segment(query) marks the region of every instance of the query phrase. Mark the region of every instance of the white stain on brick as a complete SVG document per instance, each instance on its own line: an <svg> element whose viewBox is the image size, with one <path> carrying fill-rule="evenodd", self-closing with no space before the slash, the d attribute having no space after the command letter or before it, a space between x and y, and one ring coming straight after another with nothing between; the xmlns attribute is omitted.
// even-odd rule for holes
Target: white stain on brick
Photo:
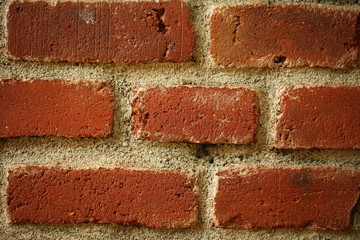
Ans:
<svg viewBox="0 0 360 240"><path fill-rule="evenodd" d="M95 18L94 13L86 9L79 11L79 17L88 24L94 24L95 22Z"/></svg>

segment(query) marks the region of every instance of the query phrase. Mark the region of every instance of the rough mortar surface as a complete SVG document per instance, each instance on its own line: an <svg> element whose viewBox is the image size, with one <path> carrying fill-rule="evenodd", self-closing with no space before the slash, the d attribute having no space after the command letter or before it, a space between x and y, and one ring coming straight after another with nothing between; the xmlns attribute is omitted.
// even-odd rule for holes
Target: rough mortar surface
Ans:
<svg viewBox="0 0 360 240"><path fill-rule="evenodd" d="M9 60L6 48L5 16L9 0L2 0L0 4L0 17L5 20L1 23L0 34L0 78L43 79L64 79L75 82L83 80L110 82L115 86L115 103L114 134L112 138L89 139L72 139L60 137L28 137L0 139L0 210L0 239L107 239L111 240L120 239L213 239L217 240L236 239L333 239L360 239L360 215L355 211L354 231L341 232L276 230L272 231L258 230L230 230L220 229L213 226L213 205L212 200L215 194L215 175L220 170L235 166L245 166L249 164L260 164L266 166L342 166L347 167L360 166L360 150L273 150L274 130L279 103L279 92L282 87L318 86L323 85L330 86L345 85L356 86L360 85L360 67L349 70L333 70L321 68L311 68L240 69L236 70L219 68L213 65L209 53L209 19L213 8L225 5L234 5L250 1L222 0L193 0L187 1L196 35L195 63L111 64L97 64L43 63ZM25 224L9 224L6 208L6 188L7 170L31 165L54 166L73 169L108 168L174 169L193 169L199 175L200 209L200 228L173 231L106 224L73 224L59 225L41 224L37 225ZM183 85L199 86L244 87L253 89L258 92L261 115L256 144L240 146L236 145L210 145L183 143L164 143L147 140L140 140L133 134L130 124L131 105L130 96L133 86L146 85L176 86ZM360 2L356 0L335 1L331 0L289 1L284 2L300 2L356 6ZM50 0L53 5L56 0Z"/></svg>

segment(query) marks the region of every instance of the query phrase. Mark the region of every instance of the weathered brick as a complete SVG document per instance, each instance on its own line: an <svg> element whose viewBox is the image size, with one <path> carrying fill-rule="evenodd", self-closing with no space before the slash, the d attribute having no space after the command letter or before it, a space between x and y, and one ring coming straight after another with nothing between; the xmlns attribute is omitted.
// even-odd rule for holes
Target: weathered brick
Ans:
<svg viewBox="0 0 360 240"><path fill-rule="evenodd" d="M267 229L276 228L303 228L307 227L318 229L346 229L350 227L353 210L359 197L360 172L358 168L319 167L267 168L256 166L247 166L242 168L228 170L218 173L218 186L215 201L215 222L218 227L225 228L263 228Z"/></svg>
<svg viewBox="0 0 360 240"><path fill-rule="evenodd" d="M39 167L27 167L9 171L7 194L8 213L12 223L82 223L86 222L103 223L112 223L126 225L138 225L156 228L182 228L191 227L197 224L198 208L198 198L195 192L196 179L184 173L173 171L131 170L121 169L103 169L73 170Z"/></svg>
<svg viewBox="0 0 360 240"><path fill-rule="evenodd" d="M339 7L314 4L278 4L258 4L216 8L211 18L211 54L214 60L218 64L233 67L254 67L258 68L284 66L291 67L309 66L313 67L346 68L355 66L358 58L360 9L354 6L348 7Z"/></svg>
<svg viewBox="0 0 360 240"><path fill-rule="evenodd" d="M248 89L242 88L195 87L182 86L172 87L157 87L138 87L133 89L134 95L132 106L132 127L136 135L141 138L162 141L205 143L217 143L246 144L255 142L258 125L258 112L259 112L256 93Z"/></svg>
<svg viewBox="0 0 360 240"><path fill-rule="evenodd" d="M61 80L41 80L25 81L9 79L5 80L0 80L0 137L33 136L55 136L78 137L106 137L111 136L112 132L114 107L113 88L111 84L98 82L92 83L88 83L82 82L74 84Z"/></svg>
<svg viewBox="0 0 360 240"><path fill-rule="evenodd" d="M292 149L301 148L319 148L342 149L360 148L360 87L354 87L340 86L338 87L317 87L287 88L282 93L280 105L281 105L280 113L276 129L275 144L276 148Z"/></svg>
<svg viewBox="0 0 360 240"><path fill-rule="evenodd" d="M72 62L100 62L104 63L115 62L182 62L191 60L194 48L194 33L191 23L187 5L180 1L156 2L105 2L57 2L54 6L44 1L28 2L15 1L10 5L7 17L8 43L8 50L11 57L15 59L22 59L49 62L65 61Z"/></svg>

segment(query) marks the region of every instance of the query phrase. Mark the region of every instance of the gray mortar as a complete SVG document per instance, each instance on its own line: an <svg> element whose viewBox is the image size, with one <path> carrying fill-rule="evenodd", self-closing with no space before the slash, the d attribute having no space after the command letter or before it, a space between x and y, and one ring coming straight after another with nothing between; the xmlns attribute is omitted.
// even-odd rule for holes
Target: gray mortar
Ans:
<svg viewBox="0 0 360 240"><path fill-rule="evenodd" d="M194 63L173 64L169 63L143 64L95 64L41 63L10 60L6 52L5 22L1 22L0 35L0 78L38 79L64 79L72 81L86 80L91 82L97 80L114 83L116 104L114 137L104 139L73 139L58 137L27 137L0 139L0 185L1 190L0 209L0 239L158 239L355 239L360 239L360 214L355 214L354 231L339 232L280 230L225 230L214 227L212 221L212 199L215 192L215 174L220 168L250 164L259 164L269 166L292 166L311 165L360 167L360 150L293 150L279 151L273 150L273 130L276 117L279 90L284 86L349 85L360 85L360 68L349 70L334 70L317 68L273 69L223 69L212 65L209 55L209 17L214 6L234 5L249 1L213 0L188 0L192 20L196 33L196 50ZM201 206L200 227L195 229L179 230L163 230L106 224L51 225L9 224L6 212L5 192L7 169L26 165L37 165L56 166L66 168L88 168L109 167L159 169L192 169L198 172L199 178ZM245 146L223 145L209 145L182 143L163 143L137 139L133 134L129 123L130 115L130 91L133 86L155 84L170 86L178 85L243 86L257 90L260 98L261 114L260 127L257 144ZM359 1L286 1L275 2L302 2L358 6ZM6 11L9 0L0 1L0 19L5 19ZM48 0L54 4L56 0Z"/></svg>

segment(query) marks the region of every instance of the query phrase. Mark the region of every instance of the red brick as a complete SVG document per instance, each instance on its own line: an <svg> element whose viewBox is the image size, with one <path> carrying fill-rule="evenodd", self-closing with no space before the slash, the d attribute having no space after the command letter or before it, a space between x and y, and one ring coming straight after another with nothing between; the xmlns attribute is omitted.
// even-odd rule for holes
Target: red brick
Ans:
<svg viewBox="0 0 360 240"><path fill-rule="evenodd" d="M42 80L26 81L7 79L9 80L0 80L0 137L33 136L55 136L78 137L106 137L111 136L112 132L114 107L113 88L111 84L98 82L94 83L82 83L72 84L63 80Z"/></svg>
<svg viewBox="0 0 360 240"><path fill-rule="evenodd" d="M196 183L195 178L188 176L184 173L173 171L132 170L118 169L103 169L73 170L39 167L27 167L9 171L7 194L8 213L12 223L82 223L86 222L103 223L112 223L126 225L137 225L158 228L184 228L191 227L197 224L198 208L198 198L194 190Z"/></svg>
<svg viewBox="0 0 360 240"><path fill-rule="evenodd" d="M54 6L44 1L28 2L15 1L10 6L7 17L8 39L8 50L11 58L50 62L57 61L80 62L100 62L104 63L115 62L182 62L191 60L194 48L194 32L190 20L188 6L183 2L179 1L157 2L98 2L94 3L84 2L57 2Z"/></svg>
<svg viewBox="0 0 360 240"><path fill-rule="evenodd" d="M316 167L278 168L265 168L258 166L248 166L242 168L229 170L218 173L219 178L217 192L215 199L215 221L217 226L223 228L263 228L267 229L278 228L303 228L307 227L318 229L348 229L351 225L352 213L359 197L360 172L358 168Z"/></svg>
<svg viewBox="0 0 360 240"><path fill-rule="evenodd" d="M275 144L276 148L292 149L301 148L307 149L312 148L347 149L355 148L360 148L360 87L350 87L343 86L337 87L286 88L282 93L280 104L281 108L276 130Z"/></svg>
<svg viewBox="0 0 360 240"><path fill-rule="evenodd" d="M170 87L157 87L138 87L133 90L134 94L132 106L132 127L136 135L141 138L162 141L186 142L201 143L221 143L242 144L255 143L256 137L258 122L258 112L257 97L255 92L244 88L191 87L184 86Z"/></svg>
<svg viewBox="0 0 360 240"><path fill-rule="evenodd" d="M355 66L358 58L360 9L356 7L339 7L314 4L248 4L231 7L216 8L211 18L211 55L217 64L233 67L254 67L258 68L284 66L291 67L309 66L313 67L346 68Z"/></svg>

